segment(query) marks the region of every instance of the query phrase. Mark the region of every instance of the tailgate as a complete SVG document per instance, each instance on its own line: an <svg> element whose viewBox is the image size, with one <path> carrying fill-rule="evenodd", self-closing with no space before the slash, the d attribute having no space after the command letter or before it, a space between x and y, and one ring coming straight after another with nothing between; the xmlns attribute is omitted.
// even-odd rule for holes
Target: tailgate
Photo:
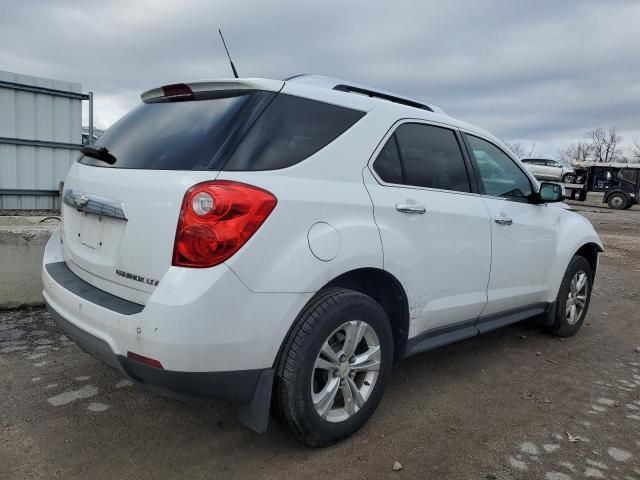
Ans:
<svg viewBox="0 0 640 480"><path fill-rule="evenodd" d="M180 209L185 192L194 184L215 178L218 172L193 172L134 170L97 168L75 163L67 179L62 210L63 218L63 244L65 260L71 270L87 282L112 294L139 303L144 304L171 265L174 240Z"/></svg>

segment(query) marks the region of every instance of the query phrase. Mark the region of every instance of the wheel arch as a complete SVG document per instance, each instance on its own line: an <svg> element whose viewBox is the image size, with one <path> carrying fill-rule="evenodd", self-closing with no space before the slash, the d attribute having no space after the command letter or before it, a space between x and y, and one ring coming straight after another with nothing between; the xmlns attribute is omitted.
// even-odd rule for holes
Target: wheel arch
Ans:
<svg viewBox="0 0 640 480"><path fill-rule="evenodd" d="M362 267L353 269L342 273L324 284L305 305L289 328L287 333L282 340L280 347L274 361L274 366L278 365L283 349L296 325L300 315L319 294L328 288L337 287L345 288L360 292L371 297L380 304L390 320L394 342L394 356L397 361L404 356L409 330L409 309L407 296L404 288L399 280L392 274L379 268L371 267Z"/></svg>
<svg viewBox="0 0 640 480"><path fill-rule="evenodd" d="M409 309L407 295L400 281L393 274L378 268L359 268L344 273L327 283L323 288L338 287L346 288L357 291L371 297L381 305L388 317L391 324L394 341L394 355L397 360L403 357L406 346L409 329Z"/></svg>
<svg viewBox="0 0 640 480"><path fill-rule="evenodd" d="M589 263L590 264L593 276L595 276L597 270L598 264L598 254L604 251L601 246L593 242L589 242L584 244L576 250L573 256L577 255L586 258Z"/></svg>

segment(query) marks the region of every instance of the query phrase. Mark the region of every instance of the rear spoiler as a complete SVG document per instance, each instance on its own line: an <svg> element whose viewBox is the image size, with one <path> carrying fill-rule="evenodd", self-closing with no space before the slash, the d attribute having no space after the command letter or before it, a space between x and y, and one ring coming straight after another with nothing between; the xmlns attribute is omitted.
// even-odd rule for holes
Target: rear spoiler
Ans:
<svg viewBox="0 0 640 480"><path fill-rule="evenodd" d="M255 78L247 79L227 79L200 81L167 85L149 90L141 94L142 101L146 103L152 103L162 101L174 101L187 100L201 98L213 98L217 95L236 92L257 91L265 91L278 92L284 87L284 81Z"/></svg>

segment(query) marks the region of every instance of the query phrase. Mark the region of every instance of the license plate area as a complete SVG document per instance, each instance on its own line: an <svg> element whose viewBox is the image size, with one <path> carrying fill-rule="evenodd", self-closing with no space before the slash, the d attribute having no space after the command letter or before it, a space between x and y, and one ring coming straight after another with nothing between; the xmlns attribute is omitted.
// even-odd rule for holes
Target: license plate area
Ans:
<svg viewBox="0 0 640 480"><path fill-rule="evenodd" d="M85 246L93 250L96 250L102 247L102 242L105 222L103 217L101 216L90 214L83 212L80 219L80 226L78 236L79 242Z"/></svg>

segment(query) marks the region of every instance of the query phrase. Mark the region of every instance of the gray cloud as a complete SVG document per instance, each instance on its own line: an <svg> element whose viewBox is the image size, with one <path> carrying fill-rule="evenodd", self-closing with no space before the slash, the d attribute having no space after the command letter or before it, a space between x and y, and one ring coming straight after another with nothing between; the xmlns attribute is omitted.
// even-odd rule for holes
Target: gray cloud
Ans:
<svg viewBox="0 0 640 480"><path fill-rule="evenodd" d="M640 28L640 1L525 1L495 0L383 2L356 0L348 2L293 1L267 2L194 0L133 2L124 1L96 2L65 0L0 4L5 14L0 21L0 69L81 82L84 89L96 91L96 119L102 125L110 123L136 103L140 92L157 85L193 79L229 76L230 71L216 32L221 25L241 75L281 78L297 73L312 72L353 80L410 95L441 106L452 115L478 125L507 140L536 143L539 154L554 154L558 147L581 137L587 128L617 125L627 140L640 135Z"/></svg>

